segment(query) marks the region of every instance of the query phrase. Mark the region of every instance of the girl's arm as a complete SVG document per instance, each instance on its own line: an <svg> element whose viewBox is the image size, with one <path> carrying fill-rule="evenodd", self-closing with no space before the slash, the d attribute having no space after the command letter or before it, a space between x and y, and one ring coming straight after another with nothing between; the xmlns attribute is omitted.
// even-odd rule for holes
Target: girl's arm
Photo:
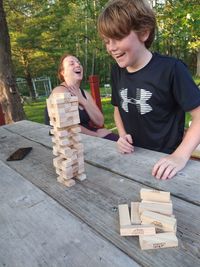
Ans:
<svg viewBox="0 0 200 267"><path fill-rule="evenodd" d="M96 126L101 127L102 127L104 123L104 119L103 115L98 107L94 101L92 97L88 92L84 91L86 96L86 100L85 97L82 102L80 104L85 110L90 118L90 119Z"/></svg>
<svg viewBox="0 0 200 267"><path fill-rule="evenodd" d="M81 129L81 133L88 135L94 136L97 137L98 136L96 132L94 131L92 131L88 129L81 125L80 124Z"/></svg>

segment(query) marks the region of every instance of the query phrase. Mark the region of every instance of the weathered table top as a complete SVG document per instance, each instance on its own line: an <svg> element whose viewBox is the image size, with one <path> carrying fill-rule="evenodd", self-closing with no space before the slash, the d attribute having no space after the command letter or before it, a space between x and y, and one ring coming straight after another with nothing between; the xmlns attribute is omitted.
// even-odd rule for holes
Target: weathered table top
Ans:
<svg viewBox="0 0 200 267"><path fill-rule="evenodd" d="M27 121L23 121L0 127L0 266L35 266L67 266L71 267L100 266L117 266L121 267L134 266L181 266L196 267L200 265L200 162L192 161L173 179L168 181L158 181L151 176L151 169L155 163L163 154L139 148L132 155L122 155L117 152L115 142L93 137L82 135L84 150L87 179L82 182L77 182L75 186L67 188L57 182L54 168L52 164L52 145L48 126ZM178 224L177 236L179 241L179 246L175 248L141 251L137 237L120 237L119 232L119 222L117 208L118 204L140 201L139 192L142 187L171 191L174 211ZM26 146L34 147L30 154L21 161L6 161L9 155L17 149Z"/></svg>

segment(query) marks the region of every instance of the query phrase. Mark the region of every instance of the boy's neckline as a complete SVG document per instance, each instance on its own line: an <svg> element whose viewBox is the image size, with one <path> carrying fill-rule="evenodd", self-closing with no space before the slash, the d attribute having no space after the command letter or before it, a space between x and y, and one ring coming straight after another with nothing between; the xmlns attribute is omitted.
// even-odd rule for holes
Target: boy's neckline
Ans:
<svg viewBox="0 0 200 267"><path fill-rule="evenodd" d="M126 68L124 68L127 73L129 74L133 74L138 72L142 70L148 66L151 62L153 59L155 55L154 53L150 52L150 56L148 60L146 61L144 65L143 65L137 69L132 71L128 71L128 69Z"/></svg>

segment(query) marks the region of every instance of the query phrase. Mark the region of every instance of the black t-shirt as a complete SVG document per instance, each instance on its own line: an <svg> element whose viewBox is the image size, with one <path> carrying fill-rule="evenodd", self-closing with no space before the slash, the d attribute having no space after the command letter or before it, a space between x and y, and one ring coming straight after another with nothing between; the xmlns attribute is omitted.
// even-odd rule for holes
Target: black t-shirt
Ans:
<svg viewBox="0 0 200 267"><path fill-rule="evenodd" d="M175 150L182 140L184 129L185 115L185 111L190 111L200 105L200 91L192 79L186 67L181 61L171 57L164 56L154 53L149 63L140 70L130 74L125 68L121 68L116 64L113 66L111 74L112 92L112 104L118 107L126 132L132 135L134 145L153 150L167 153L171 153Z"/></svg>

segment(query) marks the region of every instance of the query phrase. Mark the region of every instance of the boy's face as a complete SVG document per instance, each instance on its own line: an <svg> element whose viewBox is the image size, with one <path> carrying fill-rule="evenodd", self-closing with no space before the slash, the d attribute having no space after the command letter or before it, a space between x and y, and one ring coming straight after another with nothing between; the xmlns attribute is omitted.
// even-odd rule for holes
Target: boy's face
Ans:
<svg viewBox="0 0 200 267"><path fill-rule="evenodd" d="M146 49L144 42L148 37L149 33L145 33L139 37L139 35L133 31L131 31L127 36L119 40L114 39L110 38L104 38L104 40L106 47L108 53L114 58L118 65L122 68L127 68L128 71L134 70L140 62L142 58L145 51L147 51L147 47Z"/></svg>

